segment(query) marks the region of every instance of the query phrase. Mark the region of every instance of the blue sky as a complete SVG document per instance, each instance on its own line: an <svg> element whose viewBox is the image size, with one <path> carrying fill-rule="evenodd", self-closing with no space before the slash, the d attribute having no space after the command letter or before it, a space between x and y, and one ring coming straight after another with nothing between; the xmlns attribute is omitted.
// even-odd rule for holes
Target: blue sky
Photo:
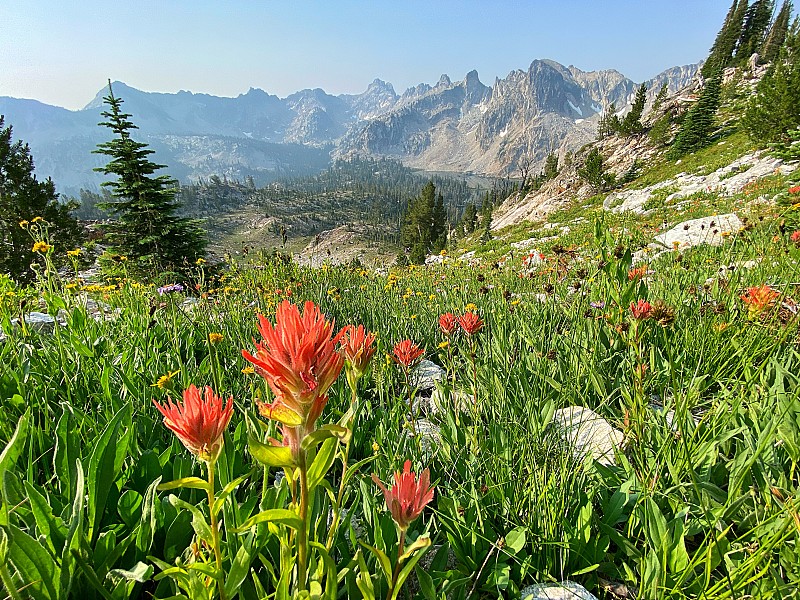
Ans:
<svg viewBox="0 0 800 600"><path fill-rule="evenodd" d="M76 110L88 103L109 78L149 91L174 92L182 89L233 97L255 86L282 97L303 88L320 87L331 93L359 93L376 77L392 83L398 93L421 82L435 83L444 72L457 81L474 68L488 86L514 69L526 69L534 58L549 58L587 70L615 68L638 83L671 66L696 62L706 55L730 5L730 0L424 0L324 0L103 0L3 0L0 15L0 96L26 97Z"/></svg>

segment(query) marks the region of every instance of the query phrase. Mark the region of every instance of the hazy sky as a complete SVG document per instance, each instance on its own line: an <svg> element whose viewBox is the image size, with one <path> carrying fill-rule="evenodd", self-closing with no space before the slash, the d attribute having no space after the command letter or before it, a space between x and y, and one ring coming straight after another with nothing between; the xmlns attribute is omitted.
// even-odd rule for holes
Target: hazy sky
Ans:
<svg viewBox="0 0 800 600"><path fill-rule="evenodd" d="M392 83L398 93L421 82L435 83L444 72L457 81L474 68L488 86L514 69L526 69L534 58L549 58L587 70L615 68L638 83L671 66L695 62L705 57L730 5L730 0L353 0L1 0L0 5L0 96L25 97L77 110L89 102L110 77L146 91L176 92L180 89L234 97L254 86L283 97L302 88L320 87L331 93L360 93L376 77Z"/></svg>

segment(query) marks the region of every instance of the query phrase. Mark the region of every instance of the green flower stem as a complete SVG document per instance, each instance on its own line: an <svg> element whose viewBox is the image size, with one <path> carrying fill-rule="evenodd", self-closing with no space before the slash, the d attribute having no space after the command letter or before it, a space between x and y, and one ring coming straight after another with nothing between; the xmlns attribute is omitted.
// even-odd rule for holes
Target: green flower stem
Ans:
<svg viewBox="0 0 800 600"><path fill-rule="evenodd" d="M326 543L326 549L330 552L332 547L335 535L335 531L338 529L345 486L345 480L348 464L349 453L352 439L352 435L353 425L356 420L358 404L357 403L357 378L351 385L351 407L353 407L353 414L345 426L352 432L348 437L343 454L343 463L339 489L335 506L333 508L334 514ZM348 377L348 384L350 382Z"/></svg>
<svg viewBox="0 0 800 600"><path fill-rule="evenodd" d="M6 565L5 563L0 566L0 579L7 591L11 600L23 600L16 588Z"/></svg>
<svg viewBox="0 0 800 600"><path fill-rule="evenodd" d="M401 529L398 545L397 557L389 587L386 600L391 600L394 594L393 594L402 565L400 559L404 551L405 537L406 533L405 529Z"/></svg>
<svg viewBox="0 0 800 600"><path fill-rule="evenodd" d="M298 574L297 591L306 591L307 587L308 545L308 520L309 494L307 474L306 453L301 449L298 464L298 468L300 472L300 519L302 523L297 536Z"/></svg>
<svg viewBox="0 0 800 600"><path fill-rule="evenodd" d="M207 461L208 473L208 486L207 490L210 515L210 524L212 532L212 543L215 556L217 570L219 577L217 581L219 593L221 600L227 600L224 588L224 584L222 576L222 559L221 554L219 525L216 513L213 509L215 501L215 494L214 490L215 480L215 460Z"/></svg>

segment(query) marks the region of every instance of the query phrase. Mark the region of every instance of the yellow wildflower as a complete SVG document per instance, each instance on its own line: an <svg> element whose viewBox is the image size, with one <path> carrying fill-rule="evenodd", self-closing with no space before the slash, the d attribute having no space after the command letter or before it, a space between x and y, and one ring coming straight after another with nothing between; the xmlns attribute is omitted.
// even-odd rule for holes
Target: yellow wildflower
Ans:
<svg viewBox="0 0 800 600"><path fill-rule="evenodd" d="M32 251L35 252L45 253L49 251L52 247L52 246L42 241L37 241L33 246Z"/></svg>
<svg viewBox="0 0 800 600"><path fill-rule="evenodd" d="M468 303L465 307L465 312L474 312L477 310L477 306L473 303Z"/></svg>
<svg viewBox="0 0 800 600"><path fill-rule="evenodd" d="M25 220L23 220L19 222L19 225L21 228L25 228L29 225L29 221Z"/></svg>
<svg viewBox="0 0 800 600"><path fill-rule="evenodd" d="M181 372L179 371L173 371L161 376L156 383L152 384L151 387L157 387L161 389L165 389L170 385L171 381L175 375Z"/></svg>
<svg viewBox="0 0 800 600"><path fill-rule="evenodd" d="M75 257L79 256L81 251L80 248L78 248L73 250L67 251L67 255L71 257Z"/></svg>
<svg viewBox="0 0 800 600"><path fill-rule="evenodd" d="M251 366L245 366L241 371L242 373L247 375L254 374L255 372L254 368Z"/></svg>
<svg viewBox="0 0 800 600"><path fill-rule="evenodd" d="M373 452L377 454L379 452L380 448L379 444L377 442L373 442L372 446Z"/></svg>
<svg viewBox="0 0 800 600"><path fill-rule="evenodd" d="M223 341L224 337L223 334L215 332L211 332L208 336L210 344L217 344Z"/></svg>
<svg viewBox="0 0 800 600"><path fill-rule="evenodd" d="M438 347L439 349L443 349L449 346L450 344L451 343L447 340L444 341L438 344Z"/></svg>
<svg viewBox="0 0 800 600"><path fill-rule="evenodd" d="M196 265L202 265L206 263L206 261L205 259L201 257L196 260Z"/></svg>
<svg viewBox="0 0 800 600"><path fill-rule="evenodd" d="M41 216L37 216L33 218L31 222L34 224L38 223L43 221L43 218Z"/></svg>

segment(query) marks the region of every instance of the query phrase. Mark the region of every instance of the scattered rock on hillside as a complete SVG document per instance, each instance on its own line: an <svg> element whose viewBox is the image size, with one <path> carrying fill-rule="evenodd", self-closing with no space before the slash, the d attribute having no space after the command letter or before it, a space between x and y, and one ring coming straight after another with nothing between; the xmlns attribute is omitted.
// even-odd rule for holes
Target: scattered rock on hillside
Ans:
<svg viewBox="0 0 800 600"><path fill-rule="evenodd" d="M726 235L738 232L744 225L737 215L733 213L693 219L678 224L668 231L655 237L655 242L663 247L670 249L676 248L683 249L703 244L718 246L723 244Z"/></svg>
<svg viewBox="0 0 800 600"><path fill-rule="evenodd" d="M597 598L586 590L583 586L568 580L558 583L536 584L525 587L521 592L521 600L597 600Z"/></svg>
<svg viewBox="0 0 800 600"><path fill-rule="evenodd" d="M619 213L628 211L640 214L646 214L645 205L651 198L653 193L659 190L675 188L677 190L665 198L667 202L690 196L699 192L713 192L728 196L739 193L749 184L759 179L776 172L787 174L797 169L797 164L785 164L782 160L761 152L754 152L740 157L723 167L708 175L693 175L682 173L675 177L641 189L625 190L609 194L604 201L604 209Z"/></svg>
<svg viewBox="0 0 800 600"><path fill-rule="evenodd" d="M734 212L728 214L705 217L690 220L679 223L667 231L655 237L654 241L645 248L634 253L632 258L635 265L644 262L652 262L657 258L675 249L682 250L704 244L716 246L722 245L726 237L739 231L745 225Z"/></svg>
<svg viewBox="0 0 800 600"><path fill-rule="evenodd" d="M430 360L424 359L410 372L410 381L418 390L423 391L431 390L435 387L435 383L445 377L446 373L445 369Z"/></svg>
<svg viewBox="0 0 800 600"><path fill-rule="evenodd" d="M578 406L572 406L556 411L553 417L553 423L557 427L563 438L574 450L576 458L581 460L588 455L601 464L606 466L615 464L615 449L621 445L624 439L623 433L614 428L602 417L590 409Z"/></svg>
<svg viewBox="0 0 800 600"><path fill-rule="evenodd" d="M56 319L49 314L38 312L31 312L24 315L23 317L25 324L29 330L45 334L53 334L55 327ZM19 319L16 318L11 320L12 327L19 327ZM59 324L63 326L66 322L59 320Z"/></svg>

